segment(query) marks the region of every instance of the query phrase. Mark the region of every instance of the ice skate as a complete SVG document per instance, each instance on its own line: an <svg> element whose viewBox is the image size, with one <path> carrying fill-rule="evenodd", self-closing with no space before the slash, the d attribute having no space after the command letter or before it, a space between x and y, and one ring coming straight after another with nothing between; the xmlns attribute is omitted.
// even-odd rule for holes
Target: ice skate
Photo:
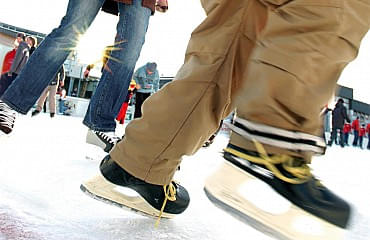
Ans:
<svg viewBox="0 0 370 240"><path fill-rule="evenodd" d="M4 136L5 135L9 135L12 131L13 130L16 117L16 112L10 108L7 104L0 100L0 137Z"/></svg>
<svg viewBox="0 0 370 240"><path fill-rule="evenodd" d="M100 149L104 149L104 152L109 153L116 143L120 141L122 139L116 135L115 136L115 132L106 132L96 131L89 129L88 130L86 137L86 143L88 143L86 146L86 154L85 158L89 160L98 160L103 159L105 155ZM96 147L98 146L99 150L98 152Z"/></svg>
<svg viewBox="0 0 370 240"><path fill-rule="evenodd" d="M230 144L225 150L224 156L226 160L215 173L206 180L204 189L208 198L217 205L261 231L269 234L278 239L298 240L333 240L342 239L345 229L348 225L350 214L350 206L343 200L332 193L311 175L309 168L303 159L290 157L285 155L267 155L264 151L250 152Z"/></svg>
<svg viewBox="0 0 370 240"><path fill-rule="evenodd" d="M40 111L36 109L31 113L31 117L37 116L40 112Z"/></svg>
<svg viewBox="0 0 370 240"><path fill-rule="evenodd" d="M96 131L89 129L86 136L86 143L91 144L97 146L101 148L107 153L111 152L110 151L119 140L120 142L121 138L117 136L116 136L114 132L106 132Z"/></svg>
<svg viewBox="0 0 370 240"><path fill-rule="evenodd" d="M168 218L171 218L178 214L182 213L188 206L190 200L188 193L185 188L178 184L173 182L169 185L164 186L147 183L131 175L114 162L108 154L103 160L100 166L101 173L94 178L84 183L80 186L81 190L96 199L141 213L152 216ZM132 189L136 194L128 193Z"/></svg>

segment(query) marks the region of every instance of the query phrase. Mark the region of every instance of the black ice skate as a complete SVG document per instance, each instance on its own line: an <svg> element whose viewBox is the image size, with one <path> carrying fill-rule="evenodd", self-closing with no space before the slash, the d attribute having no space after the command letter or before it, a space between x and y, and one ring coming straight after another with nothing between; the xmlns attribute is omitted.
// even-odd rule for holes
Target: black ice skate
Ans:
<svg viewBox="0 0 370 240"><path fill-rule="evenodd" d="M0 136L2 135L9 134L11 133L14 127L15 120L16 116L16 112L10 108L7 104L0 100Z"/></svg>
<svg viewBox="0 0 370 240"><path fill-rule="evenodd" d="M97 199L136 211L152 216L171 218L178 214L182 213L188 206L190 199L187 190L177 183L173 182L169 185L164 186L147 183L131 175L114 162L109 155L102 160L100 167L101 174L90 180L82 184L80 187L82 191ZM130 196L124 193L123 191L128 188L133 190L139 195L135 196Z"/></svg>
<svg viewBox="0 0 370 240"><path fill-rule="evenodd" d="M290 157L285 155L267 155L264 151L259 149L259 153L247 151L236 146L229 144L225 150L224 157L227 161L211 176L205 182L205 191L208 198L216 204L254 227L279 239L300 240L328 240L341 239L348 224L350 215L350 206L342 199L332 193L311 175L309 168L303 159Z"/></svg>
<svg viewBox="0 0 370 240"><path fill-rule="evenodd" d="M31 117L33 117L39 114L41 112L39 110L35 109L33 112L32 110Z"/></svg>
<svg viewBox="0 0 370 240"><path fill-rule="evenodd" d="M114 132L106 132L96 131L89 129L87 133L86 139L86 143L91 144L97 146L101 148L106 152L109 153L116 143L120 141L121 139L120 137L116 136Z"/></svg>

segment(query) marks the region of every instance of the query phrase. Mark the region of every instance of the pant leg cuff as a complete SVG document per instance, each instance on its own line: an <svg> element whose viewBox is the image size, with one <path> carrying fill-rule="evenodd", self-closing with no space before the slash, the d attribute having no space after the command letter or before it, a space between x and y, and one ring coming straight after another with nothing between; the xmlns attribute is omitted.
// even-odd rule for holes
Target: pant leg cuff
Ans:
<svg viewBox="0 0 370 240"><path fill-rule="evenodd" d="M7 100L3 98L0 100L2 101L8 105L11 109L21 114L27 115L26 114L29 112L27 111L29 110L25 111L22 109L13 104Z"/></svg>

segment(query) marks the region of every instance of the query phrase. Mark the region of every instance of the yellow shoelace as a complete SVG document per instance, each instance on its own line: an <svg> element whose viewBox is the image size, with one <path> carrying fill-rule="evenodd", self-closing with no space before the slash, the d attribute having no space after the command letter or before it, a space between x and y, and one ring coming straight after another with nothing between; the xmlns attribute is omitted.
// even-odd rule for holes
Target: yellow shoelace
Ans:
<svg viewBox="0 0 370 240"><path fill-rule="evenodd" d="M303 160L300 162L290 156L286 155L278 155L268 156L262 144L254 140L253 140L257 150L260 156L256 157L243 153L231 148L224 149L224 151L232 154L238 157L245 159L254 163L260 164L266 166L266 168L270 170L275 176L284 181L293 184L300 184L305 182L309 180L312 176L309 166ZM275 165L279 165L280 163L284 169L296 178L289 178L283 175L278 169Z"/></svg>
<svg viewBox="0 0 370 240"><path fill-rule="evenodd" d="M165 207L168 200L171 201L176 201L176 188L173 184L172 182L168 185L164 185L163 187L165 195L165 198L157 220L155 224L155 227L158 227L159 223Z"/></svg>

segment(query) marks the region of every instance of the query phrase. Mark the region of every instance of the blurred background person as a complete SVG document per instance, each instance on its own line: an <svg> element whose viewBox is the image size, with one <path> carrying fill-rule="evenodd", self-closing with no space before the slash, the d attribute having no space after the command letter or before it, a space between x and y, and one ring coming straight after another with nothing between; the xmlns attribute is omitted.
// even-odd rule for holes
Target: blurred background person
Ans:
<svg viewBox="0 0 370 240"><path fill-rule="evenodd" d="M124 102L121 107L120 111L116 118L116 119L120 124L124 124L124 122L126 117L126 113L131 100L133 95L136 88L136 82L132 79L129 87L128 92L126 96L126 98Z"/></svg>
<svg viewBox="0 0 370 240"><path fill-rule="evenodd" d="M366 134L365 124L362 124L359 130L359 146L362 150L363 148L363 140Z"/></svg>
<svg viewBox="0 0 370 240"><path fill-rule="evenodd" d="M13 49L7 52L5 56L3 61L1 74L3 74L9 72L15 56L17 48L18 48L20 42L25 41L25 37L24 33L17 33L16 39L14 41L13 45Z"/></svg>
<svg viewBox="0 0 370 240"><path fill-rule="evenodd" d="M55 116L56 110L56 95L58 87L59 83L60 84L64 85L65 73L64 65L62 65L56 76L51 82L48 87L44 90L37 103L36 109L32 112L32 117L35 116L40 113L45 103L47 97L48 95L50 117L52 118Z"/></svg>
<svg viewBox="0 0 370 240"><path fill-rule="evenodd" d="M351 124L350 124L346 122L343 127L344 143L344 144L348 146L349 145L348 143L349 135L351 131Z"/></svg>
<svg viewBox="0 0 370 240"><path fill-rule="evenodd" d="M30 54L30 50L31 46L34 46L35 41L35 37L29 36L25 38L25 41L21 41L19 44L15 55L10 68L8 72L7 73L2 75L2 79L0 81L0 98L12 83L26 64L29 58ZM17 40L18 42L18 38L17 36Z"/></svg>
<svg viewBox="0 0 370 240"><path fill-rule="evenodd" d="M359 117L357 116L355 120L353 121L351 126L353 131L354 137L354 139L352 145L356 147L358 144L359 131L360 129Z"/></svg>
<svg viewBox="0 0 370 240"><path fill-rule="evenodd" d="M147 98L152 94L158 91L159 87L159 83L160 79L159 74L157 68L157 64L154 62L148 62L147 64L139 68L135 73L133 77L136 83L136 88L135 109L134 118L138 118L142 116L142 112L141 109L142 105Z"/></svg>
<svg viewBox="0 0 370 240"><path fill-rule="evenodd" d="M347 122L351 122L347 114L347 110L345 106L343 105L344 101L341 97L337 102L333 111L332 112L332 128L331 137L329 141L328 145L331 146L333 142L337 143L337 138L338 132L339 130L340 137L339 144L343 147L344 147L343 128L345 120L347 120Z"/></svg>

